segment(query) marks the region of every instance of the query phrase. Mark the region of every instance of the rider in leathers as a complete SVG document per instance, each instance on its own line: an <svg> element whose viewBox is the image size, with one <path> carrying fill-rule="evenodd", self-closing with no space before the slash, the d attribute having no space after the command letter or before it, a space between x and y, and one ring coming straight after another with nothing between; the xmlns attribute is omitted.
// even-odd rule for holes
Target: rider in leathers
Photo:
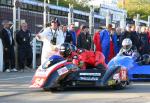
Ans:
<svg viewBox="0 0 150 103"><path fill-rule="evenodd" d="M100 52L99 51L95 52L93 51L89 51L84 49L80 50L82 49L75 50L77 51L72 51L72 47L69 45L71 44L65 43L61 45L60 48L60 55L67 59L67 60L71 61L75 64L79 66L80 68L84 70L88 67L90 66L91 67L101 68L102 69L107 68L107 65L105 63L105 59L104 55Z"/></svg>

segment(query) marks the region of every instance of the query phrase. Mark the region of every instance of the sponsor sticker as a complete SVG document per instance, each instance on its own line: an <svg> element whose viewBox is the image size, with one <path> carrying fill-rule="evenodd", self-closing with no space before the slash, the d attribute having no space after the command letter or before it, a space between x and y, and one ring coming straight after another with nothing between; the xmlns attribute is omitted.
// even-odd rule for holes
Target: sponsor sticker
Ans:
<svg viewBox="0 0 150 103"><path fill-rule="evenodd" d="M98 80L98 77L80 77L81 80L85 80L96 81Z"/></svg>
<svg viewBox="0 0 150 103"><path fill-rule="evenodd" d="M127 71L122 69L121 72L121 80L127 80Z"/></svg>
<svg viewBox="0 0 150 103"><path fill-rule="evenodd" d="M36 76L44 77L47 76L47 71L43 69L41 69L37 71L35 75Z"/></svg>
<svg viewBox="0 0 150 103"><path fill-rule="evenodd" d="M59 75L62 75L68 72L68 69L65 67L62 68L58 70L57 71Z"/></svg>
<svg viewBox="0 0 150 103"><path fill-rule="evenodd" d="M121 74L117 73L113 75L113 79L118 80L120 80L120 75Z"/></svg>
<svg viewBox="0 0 150 103"><path fill-rule="evenodd" d="M78 75L83 76L101 76L101 73L81 73Z"/></svg>
<svg viewBox="0 0 150 103"><path fill-rule="evenodd" d="M43 84L45 79L43 78L35 78L35 80L32 86L30 87L41 87Z"/></svg>

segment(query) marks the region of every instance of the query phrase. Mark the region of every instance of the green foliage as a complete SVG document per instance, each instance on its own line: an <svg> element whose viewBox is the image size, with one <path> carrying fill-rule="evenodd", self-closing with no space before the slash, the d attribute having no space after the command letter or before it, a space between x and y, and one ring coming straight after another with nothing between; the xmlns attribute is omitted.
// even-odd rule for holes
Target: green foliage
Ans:
<svg viewBox="0 0 150 103"><path fill-rule="evenodd" d="M59 0L59 6L68 7L69 7L69 4L73 4L74 9L85 11L88 11L89 13L90 10L87 4L89 0L80 0L80 3L79 0ZM50 4L52 4L56 5L57 4L57 0L50 0ZM39 1L43 2L45 0L36 0Z"/></svg>
<svg viewBox="0 0 150 103"><path fill-rule="evenodd" d="M124 5L126 10L128 11L128 15L130 18L134 18L137 14L140 14L141 18L142 19L147 20L148 17L150 12L150 0L125 0L125 5ZM118 4L119 7L123 7L122 2L122 0L120 0Z"/></svg>

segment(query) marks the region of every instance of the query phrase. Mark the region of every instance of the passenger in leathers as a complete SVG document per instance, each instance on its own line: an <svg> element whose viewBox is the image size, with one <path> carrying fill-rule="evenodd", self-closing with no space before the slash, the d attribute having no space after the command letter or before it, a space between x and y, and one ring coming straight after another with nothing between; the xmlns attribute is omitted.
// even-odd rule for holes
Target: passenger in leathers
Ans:
<svg viewBox="0 0 150 103"><path fill-rule="evenodd" d="M107 68L107 66L105 62L105 58L103 54L101 52L97 51L96 52L83 49L84 50L78 50L78 54L77 52L78 55L73 57L73 63L77 65L82 69L84 70L85 69L89 67L93 67L100 68L100 69Z"/></svg>
<svg viewBox="0 0 150 103"><path fill-rule="evenodd" d="M102 68L100 69L105 68L107 68L107 65L105 63L105 59L104 55L100 52L99 51L93 52L95 51L89 51L84 49L80 49L73 51L75 50L72 50L71 44L70 47L68 43L65 43L60 46L60 50L58 51L60 51L60 55L66 59L72 62L77 65L82 69L84 70L90 66L91 67Z"/></svg>

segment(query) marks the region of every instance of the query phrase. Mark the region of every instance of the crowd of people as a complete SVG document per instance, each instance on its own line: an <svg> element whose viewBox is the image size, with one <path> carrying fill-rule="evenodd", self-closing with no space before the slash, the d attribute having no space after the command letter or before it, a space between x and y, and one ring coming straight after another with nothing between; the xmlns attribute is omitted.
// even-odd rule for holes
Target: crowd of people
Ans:
<svg viewBox="0 0 150 103"><path fill-rule="evenodd" d="M53 55L60 54L60 47L61 47L63 43L68 43L73 45L82 50L82 49L86 51L83 55L87 54L91 56L89 58L96 57L93 59L97 60L97 58L101 57L105 61L98 61L100 62L104 65L105 65L115 56L119 53L120 54L126 52L127 55L129 51L129 50L133 50L133 46L139 54L140 55L146 54L150 54L150 28L145 26L139 27L140 26L136 27L134 25L128 24L125 30L120 29L122 28L116 27L118 28L113 28L112 24L110 24L105 28L100 27L95 33L94 32L93 39L91 34L89 34L89 29L87 25L82 24L78 30L76 32L75 27L73 23L67 26L68 25L61 25L59 20L57 18L53 17L50 22L44 30L36 35L37 40L42 41L43 43L41 59L41 64L43 64L49 57ZM15 39L17 44L18 62L18 67L16 70L15 65L15 58L14 47L15 45L14 38L10 29L10 27L12 24L9 20L4 20L2 24L3 28L0 33L0 37L2 41L4 50L4 72L17 71L22 71L26 68L31 68L32 60L32 47L30 43L32 41L32 37L31 33L28 29L28 26L26 22L22 23L21 24L21 30L17 31ZM93 42L95 46L95 50L93 50L92 45ZM95 64L93 65L100 66L96 64ZM95 55L97 54L98 56Z"/></svg>
<svg viewBox="0 0 150 103"><path fill-rule="evenodd" d="M126 50L127 48L125 47L129 45L126 44L129 44L131 48L133 45L135 49L136 48L139 55L150 54L150 28L148 27L143 26L139 27L138 25L135 30L135 26L130 24L127 25L125 30L120 29L122 28L116 27L118 28L113 28L111 24L109 24L107 28L103 29L102 28L94 34L93 41L95 45L96 49L96 51L101 51L105 56L105 60L107 64L115 55L121 51L120 49L124 47ZM123 42L124 39L128 39L126 40ZM127 42L130 41L131 41L131 43Z"/></svg>
<svg viewBox="0 0 150 103"><path fill-rule="evenodd" d="M27 23L21 23L21 29L18 31L17 31L15 39L16 39L16 45L15 42L11 28L12 24L13 23L7 20L5 20L2 22L3 28L0 32L0 37L2 41L3 47L3 53L4 63L4 67L3 72L11 72L24 71L24 69L29 69L31 68L32 60L32 48L31 44L30 44L32 40L32 36L30 30L29 32ZM18 68L16 68L16 61L15 57L16 57L14 50L15 46L17 46L17 52Z"/></svg>

